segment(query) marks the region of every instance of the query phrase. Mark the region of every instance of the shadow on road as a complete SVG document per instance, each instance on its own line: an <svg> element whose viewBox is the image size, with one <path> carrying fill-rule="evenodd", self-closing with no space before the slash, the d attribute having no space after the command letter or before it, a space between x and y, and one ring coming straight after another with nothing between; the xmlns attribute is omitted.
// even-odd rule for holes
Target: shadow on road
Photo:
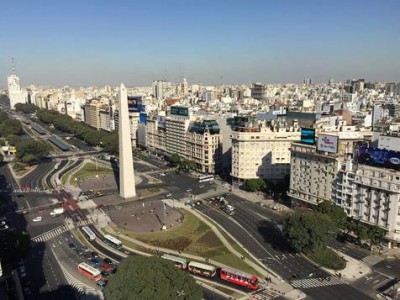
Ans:
<svg viewBox="0 0 400 300"><path fill-rule="evenodd" d="M281 252L289 253L293 253L294 251L292 247L289 244L285 237L283 237L281 232L279 228L274 223L267 221L261 221L258 226L258 230L265 242L269 244L275 249L280 251Z"/></svg>

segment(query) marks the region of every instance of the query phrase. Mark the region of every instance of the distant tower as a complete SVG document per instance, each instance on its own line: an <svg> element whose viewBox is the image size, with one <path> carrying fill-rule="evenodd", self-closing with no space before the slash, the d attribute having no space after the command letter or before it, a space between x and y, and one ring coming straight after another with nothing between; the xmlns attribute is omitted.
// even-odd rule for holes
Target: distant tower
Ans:
<svg viewBox="0 0 400 300"><path fill-rule="evenodd" d="M124 85L121 82L121 84L118 96L119 106L119 169L119 174L120 196L125 199L134 197L136 196L135 181L133 164L132 151L132 146L130 129L129 116L127 96L127 91Z"/></svg>
<svg viewBox="0 0 400 300"><path fill-rule="evenodd" d="M14 59L12 57L12 73L8 78L8 94L10 103L10 107L13 111L15 109L15 105L19 103L26 103L27 101L27 93L26 91L21 89L20 86L20 80L18 76L16 75L16 71Z"/></svg>

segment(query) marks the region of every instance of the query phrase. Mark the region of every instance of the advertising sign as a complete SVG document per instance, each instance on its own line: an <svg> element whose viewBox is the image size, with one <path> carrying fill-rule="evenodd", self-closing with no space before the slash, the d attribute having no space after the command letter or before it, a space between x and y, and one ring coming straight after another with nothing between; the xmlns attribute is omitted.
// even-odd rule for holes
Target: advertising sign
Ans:
<svg viewBox="0 0 400 300"><path fill-rule="evenodd" d="M300 141L305 144L315 145L315 129L309 128L301 128L301 139Z"/></svg>
<svg viewBox="0 0 400 300"><path fill-rule="evenodd" d="M322 134L321 133L318 137L317 146L317 150L324 152L335 153L337 153L338 149L338 136Z"/></svg>
<svg viewBox="0 0 400 300"><path fill-rule="evenodd" d="M171 113L172 115L187 116L189 115L189 112L187 107L177 106L171 106Z"/></svg>
<svg viewBox="0 0 400 300"><path fill-rule="evenodd" d="M364 164L378 167L382 167L396 170L400 170L400 152L383 149L375 148L368 147L367 145L357 145L356 150L355 156L357 163Z"/></svg>
<svg viewBox="0 0 400 300"><path fill-rule="evenodd" d="M143 105L142 96L128 96L128 108L130 112L144 112L145 110L145 105Z"/></svg>

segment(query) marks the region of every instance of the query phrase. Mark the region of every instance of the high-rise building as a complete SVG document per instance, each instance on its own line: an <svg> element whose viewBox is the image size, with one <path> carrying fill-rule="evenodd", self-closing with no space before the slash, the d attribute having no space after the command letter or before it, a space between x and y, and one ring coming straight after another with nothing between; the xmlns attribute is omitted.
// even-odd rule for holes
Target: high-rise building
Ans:
<svg viewBox="0 0 400 300"><path fill-rule="evenodd" d="M20 80L18 76L15 74L11 74L13 75L8 76L8 92L10 104L10 108L13 110L15 109L15 105L19 103L27 103L28 95L27 91L21 89L20 84Z"/></svg>

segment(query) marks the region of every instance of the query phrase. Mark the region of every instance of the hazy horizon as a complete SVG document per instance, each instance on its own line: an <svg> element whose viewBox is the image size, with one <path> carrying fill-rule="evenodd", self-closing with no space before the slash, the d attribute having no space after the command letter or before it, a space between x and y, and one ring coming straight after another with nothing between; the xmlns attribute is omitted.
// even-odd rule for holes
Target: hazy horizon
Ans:
<svg viewBox="0 0 400 300"><path fill-rule="evenodd" d="M273 1L204 1L200 2L178 1L153 1L149 3L135 3L131 1L75 1L61 2L20 0L4 2L0 20L2 44L0 52L0 86L6 87L7 77L11 72L11 57L15 58L17 74L23 87L32 84L40 86L116 86L123 82L128 86L150 86L153 79L164 79L177 82L186 77L189 83L218 84L247 84L252 82L275 83L301 83L304 78L310 78L317 83L326 82L333 77L336 82L356 78L364 78L368 81L400 81L400 61L397 55L400 51L400 19L397 14L400 7L400 1Z"/></svg>

